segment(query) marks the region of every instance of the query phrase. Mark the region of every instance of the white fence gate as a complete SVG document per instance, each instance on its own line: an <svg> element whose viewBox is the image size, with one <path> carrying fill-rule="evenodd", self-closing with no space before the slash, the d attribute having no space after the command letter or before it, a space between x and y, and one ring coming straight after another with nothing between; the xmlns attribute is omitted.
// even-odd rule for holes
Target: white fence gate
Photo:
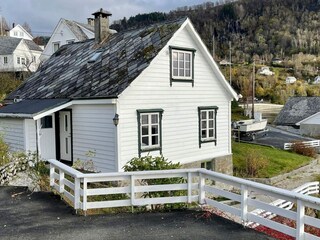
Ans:
<svg viewBox="0 0 320 240"><path fill-rule="evenodd" d="M320 227L320 219L306 215L305 210L307 207L315 210L320 210L320 199L294 192L215 172L203 169L185 169L154 171L111 173L84 174L55 160L49 160L50 164L50 185L72 202L75 209L81 209L85 211L89 209L102 208L132 206L142 206L152 204L179 203L189 203L196 202L207 205L232 214L241 218L244 226L251 222L260 224L294 237L298 239L320 239L320 238L304 231L306 224L315 227ZM295 228L290 227L255 214L248 211L248 207L262 210L294 220L297 223ZM275 199L281 199L290 202L296 206L296 211L284 209L256 199L250 197L253 193L260 193ZM139 184L142 179L169 179L171 178L180 178L184 179L183 183L176 184L144 185ZM182 196L147 198L142 197L142 193L165 191L182 191ZM110 195L116 194L122 194L123 199L113 200L96 200L93 196ZM222 197L237 202L240 207L230 206L217 200ZM214 185L219 182L232 187L232 190L222 190ZM92 184L100 182L100 186Z"/></svg>
<svg viewBox="0 0 320 240"><path fill-rule="evenodd" d="M320 145L320 140L315 140L311 141L305 141L300 143L302 144L306 147L319 147ZM285 143L284 146L284 150L291 150L294 143Z"/></svg>

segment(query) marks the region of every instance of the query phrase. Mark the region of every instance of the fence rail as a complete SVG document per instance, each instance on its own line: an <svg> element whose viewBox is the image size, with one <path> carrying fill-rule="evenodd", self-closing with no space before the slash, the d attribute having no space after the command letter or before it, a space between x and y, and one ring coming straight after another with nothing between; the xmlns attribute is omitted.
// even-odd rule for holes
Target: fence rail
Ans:
<svg viewBox="0 0 320 240"><path fill-rule="evenodd" d="M59 193L64 195L72 204L75 209L80 209L86 211L90 209L115 207L140 206L155 204L180 203L189 203L196 202L207 205L232 214L241 218L243 224L246 225L250 222L257 223L287 234L298 239L320 239L319 236L312 235L304 231L305 223L314 227L320 227L320 219L305 214L306 207L316 210L320 210L320 199L315 197L302 195L303 194L266 185L227 175L203 169L186 169L154 171L111 173L83 174L63 164L56 160L49 160L50 164L50 185L56 189ZM249 211L249 207L256 209L261 209L268 212L286 217L296 221L296 228L292 228L255 214ZM253 193L260 193L275 199L281 199L290 202L298 208L294 211L282 208L253 198ZM180 178L179 183L160 184L150 185L143 185L143 180L150 179L171 179L174 178ZM169 192L167 197L144 198L144 194L151 192ZM222 198L231 200L237 203L241 207L232 206L218 200ZM108 199L94 198L98 196L114 196L119 195L118 197ZM232 191L223 189L217 187L217 184L222 184ZM171 194L180 191L177 195ZM312 191L318 191L318 187Z"/></svg>
<svg viewBox="0 0 320 240"><path fill-rule="evenodd" d="M320 140L315 140L311 141L306 141L300 143L302 144L306 147L320 147ZM284 150L291 150L294 144L295 143L284 143Z"/></svg>

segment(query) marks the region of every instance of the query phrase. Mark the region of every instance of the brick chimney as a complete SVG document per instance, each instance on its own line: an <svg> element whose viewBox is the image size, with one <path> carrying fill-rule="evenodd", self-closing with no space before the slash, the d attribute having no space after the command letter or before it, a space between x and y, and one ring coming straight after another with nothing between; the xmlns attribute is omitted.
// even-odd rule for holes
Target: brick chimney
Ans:
<svg viewBox="0 0 320 240"><path fill-rule="evenodd" d="M94 26L94 19L92 18L87 18L87 24L91 26Z"/></svg>
<svg viewBox="0 0 320 240"><path fill-rule="evenodd" d="M104 40L109 37L110 33L109 28L109 16L113 15L109 12L100 8L99 10L92 14L95 18L94 21L95 35L95 39L96 43L100 43Z"/></svg>

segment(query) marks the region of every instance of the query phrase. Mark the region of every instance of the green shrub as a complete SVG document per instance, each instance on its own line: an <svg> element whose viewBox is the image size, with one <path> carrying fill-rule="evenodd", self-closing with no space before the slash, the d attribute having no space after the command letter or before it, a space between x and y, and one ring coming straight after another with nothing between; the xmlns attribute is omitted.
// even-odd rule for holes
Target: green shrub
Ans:
<svg viewBox="0 0 320 240"><path fill-rule="evenodd" d="M260 171L268 166L268 159L260 154L254 151L249 151L246 158L246 172L247 176L252 177L260 177L259 175Z"/></svg>
<svg viewBox="0 0 320 240"><path fill-rule="evenodd" d="M162 156L156 157L148 156L138 158L134 158L127 163L123 168L126 172L137 171L160 170L177 169L181 167L180 163L173 163L169 161ZM171 178L149 179L144 179L139 183L142 185L155 185L174 184L178 184L186 181L182 178L176 177L178 178ZM148 198L169 197L186 195L186 191L163 191L159 192L147 192L143 194L143 197ZM165 209L172 209L181 208L185 206L184 202L183 204L165 204L164 206L158 205L151 205L152 209L156 209L158 210L162 208Z"/></svg>

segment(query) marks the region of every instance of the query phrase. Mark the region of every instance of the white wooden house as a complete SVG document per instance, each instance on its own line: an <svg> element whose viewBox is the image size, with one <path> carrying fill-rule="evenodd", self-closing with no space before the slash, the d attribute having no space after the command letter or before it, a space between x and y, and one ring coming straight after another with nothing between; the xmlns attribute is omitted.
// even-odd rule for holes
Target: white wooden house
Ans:
<svg viewBox="0 0 320 240"><path fill-rule="evenodd" d="M44 61L46 60L63 45L86 40L89 39L94 38L94 28L92 19L88 17L88 24L78 23L78 22L65 19L61 18L55 28L45 48L41 57L41 60Z"/></svg>
<svg viewBox="0 0 320 240"><path fill-rule="evenodd" d="M76 160L92 160L97 170L105 172L121 171L123 166L132 158L149 154L155 156L162 154L171 161L194 166L206 166L222 172L232 172L231 131L231 100L238 97L226 81L189 19L169 21L137 29L112 34L103 27L108 27L109 12L101 9L94 14L97 22L95 39L66 45L62 47L45 62L37 72L15 91L9 95L8 100L16 98L18 102L0 109L0 125L5 133L5 139L14 150L37 151L42 158L47 159L53 158L70 163Z"/></svg>
<svg viewBox="0 0 320 240"><path fill-rule="evenodd" d="M31 40L24 39L20 38L8 37L0 37L0 72L27 72L25 71L35 72L40 64L40 60L39 59L42 52L41 48Z"/></svg>
<svg viewBox="0 0 320 240"><path fill-rule="evenodd" d="M33 39L32 35L21 26L22 25L17 24L16 26L15 24L11 30L9 30L8 35L9 37L20 38L28 40L33 40Z"/></svg>

